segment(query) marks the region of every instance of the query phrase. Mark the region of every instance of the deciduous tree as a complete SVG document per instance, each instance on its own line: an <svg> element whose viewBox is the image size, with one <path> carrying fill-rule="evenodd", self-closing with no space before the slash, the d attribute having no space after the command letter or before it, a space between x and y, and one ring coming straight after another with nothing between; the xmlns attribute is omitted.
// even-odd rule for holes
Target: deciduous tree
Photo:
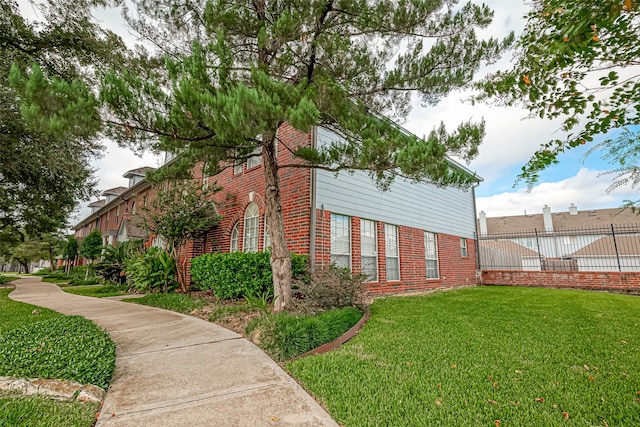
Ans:
<svg viewBox="0 0 640 427"><path fill-rule="evenodd" d="M214 203L210 197L218 189L211 187L204 188L199 182L190 180L180 180L156 185L153 198L148 207L143 208L142 219L142 225L153 234L162 238L166 243L166 249L176 261L177 273L177 282L186 292L186 255L184 249L187 241L200 238L219 221L220 217Z"/></svg>
<svg viewBox="0 0 640 427"><path fill-rule="evenodd" d="M532 8L528 15L525 29L517 42L516 57L511 69L493 74L477 86L484 92L477 99L508 105L521 105L528 109L532 116L562 120L562 130L568 132L566 138L553 139L543 144L524 167L520 176L531 185L537 180L539 171L556 162L560 153L587 143L604 150L605 156L614 166L617 176L613 186L630 182L636 185L640 180L640 169L637 164L640 147L638 136L640 121L640 3L636 0L605 0L601 1L579 0L568 2L561 0L535 0L530 3Z"/></svg>

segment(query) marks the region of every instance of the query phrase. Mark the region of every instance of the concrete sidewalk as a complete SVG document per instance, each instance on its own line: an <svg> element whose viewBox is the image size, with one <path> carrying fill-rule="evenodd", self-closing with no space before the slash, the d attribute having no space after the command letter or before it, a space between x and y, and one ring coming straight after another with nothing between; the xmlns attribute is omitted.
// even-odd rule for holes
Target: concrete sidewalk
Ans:
<svg viewBox="0 0 640 427"><path fill-rule="evenodd" d="M40 281L37 276L16 280L16 289L9 296L14 300L52 309L68 315L79 315L92 320L108 332L117 346L116 367L112 383L107 393L97 425L101 427L128 426L338 426L323 409L271 359L257 347L236 333L209 322L165 310L112 300L78 296L63 292L58 286Z"/></svg>

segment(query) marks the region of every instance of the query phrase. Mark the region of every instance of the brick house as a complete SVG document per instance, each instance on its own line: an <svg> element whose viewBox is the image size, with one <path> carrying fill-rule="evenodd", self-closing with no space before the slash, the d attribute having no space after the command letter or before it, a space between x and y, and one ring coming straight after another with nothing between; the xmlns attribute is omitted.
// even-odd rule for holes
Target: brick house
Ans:
<svg viewBox="0 0 640 427"><path fill-rule="evenodd" d="M289 249L295 253L309 255L314 265L321 266L333 263L367 274L370 293L374 294L407 292L476 284L476 258L474 238L476 229L474 189L441 188L430 184L419 184L397 179L386 192L378 191L366 173L361 172L336 174L318 169L294 167L296 160L291 152L294 147L322 144L339 137L328 130L318 127L307 133L300 132L285 123L278 132L279 143L277 153L285 234ZM223 189L213 196L222 218L219 224L207 232L204 237L187 245L189 259L206 252L261 251L271 245L265 221L265 183L261 158L256 156L241 164L230 165L215 176L202 176L202 164L196 165L192 176L204 186L215 184ZM114 207L108 203L75 227L79 231L109 216ZM127 206L130 194L144 194L144 179L120 195L123 204ZM100 230L110 236L120 226L107 220L108 226L100 225ZM452 167L465 169L452 161Z"/></svg>

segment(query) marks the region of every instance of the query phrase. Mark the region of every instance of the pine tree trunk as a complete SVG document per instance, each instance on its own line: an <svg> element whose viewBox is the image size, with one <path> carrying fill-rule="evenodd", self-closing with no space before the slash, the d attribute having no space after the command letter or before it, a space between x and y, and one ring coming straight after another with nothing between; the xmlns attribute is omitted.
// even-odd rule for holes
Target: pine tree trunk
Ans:
<svg viewBox="0 0 640 427"><path fill-rule="evenodd" d="M291 256L285 239L283 215L280 194L278 171L275 142L275 130L271 133L263 135L263 153L266 188L265 200L266 206L266 222L269 227L271 242L271 262L274 290L274 312L281 312L290 306L291 300L292 271L291 264Z"/></svg>

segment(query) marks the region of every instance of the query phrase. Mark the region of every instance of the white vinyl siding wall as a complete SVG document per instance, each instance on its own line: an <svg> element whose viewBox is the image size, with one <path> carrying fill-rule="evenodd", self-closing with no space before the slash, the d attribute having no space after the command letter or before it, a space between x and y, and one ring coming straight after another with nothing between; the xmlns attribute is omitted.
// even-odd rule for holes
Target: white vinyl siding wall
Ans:
<svg viewBox="0 0 640 427"><path fill-rule="evenodd" d="M386 223L407 226L419 229L468 238L475 238L474 198L472 189L441 188L430 184L416 184L398 177L391 185L388 191L379 191L366 172L359 171L352 173L342 172L337 175L333 172L316 170L316 208L355 217L366 218ZM316 145L322 146L338 139L337 135L319 126L316 133Z"/></svg>

